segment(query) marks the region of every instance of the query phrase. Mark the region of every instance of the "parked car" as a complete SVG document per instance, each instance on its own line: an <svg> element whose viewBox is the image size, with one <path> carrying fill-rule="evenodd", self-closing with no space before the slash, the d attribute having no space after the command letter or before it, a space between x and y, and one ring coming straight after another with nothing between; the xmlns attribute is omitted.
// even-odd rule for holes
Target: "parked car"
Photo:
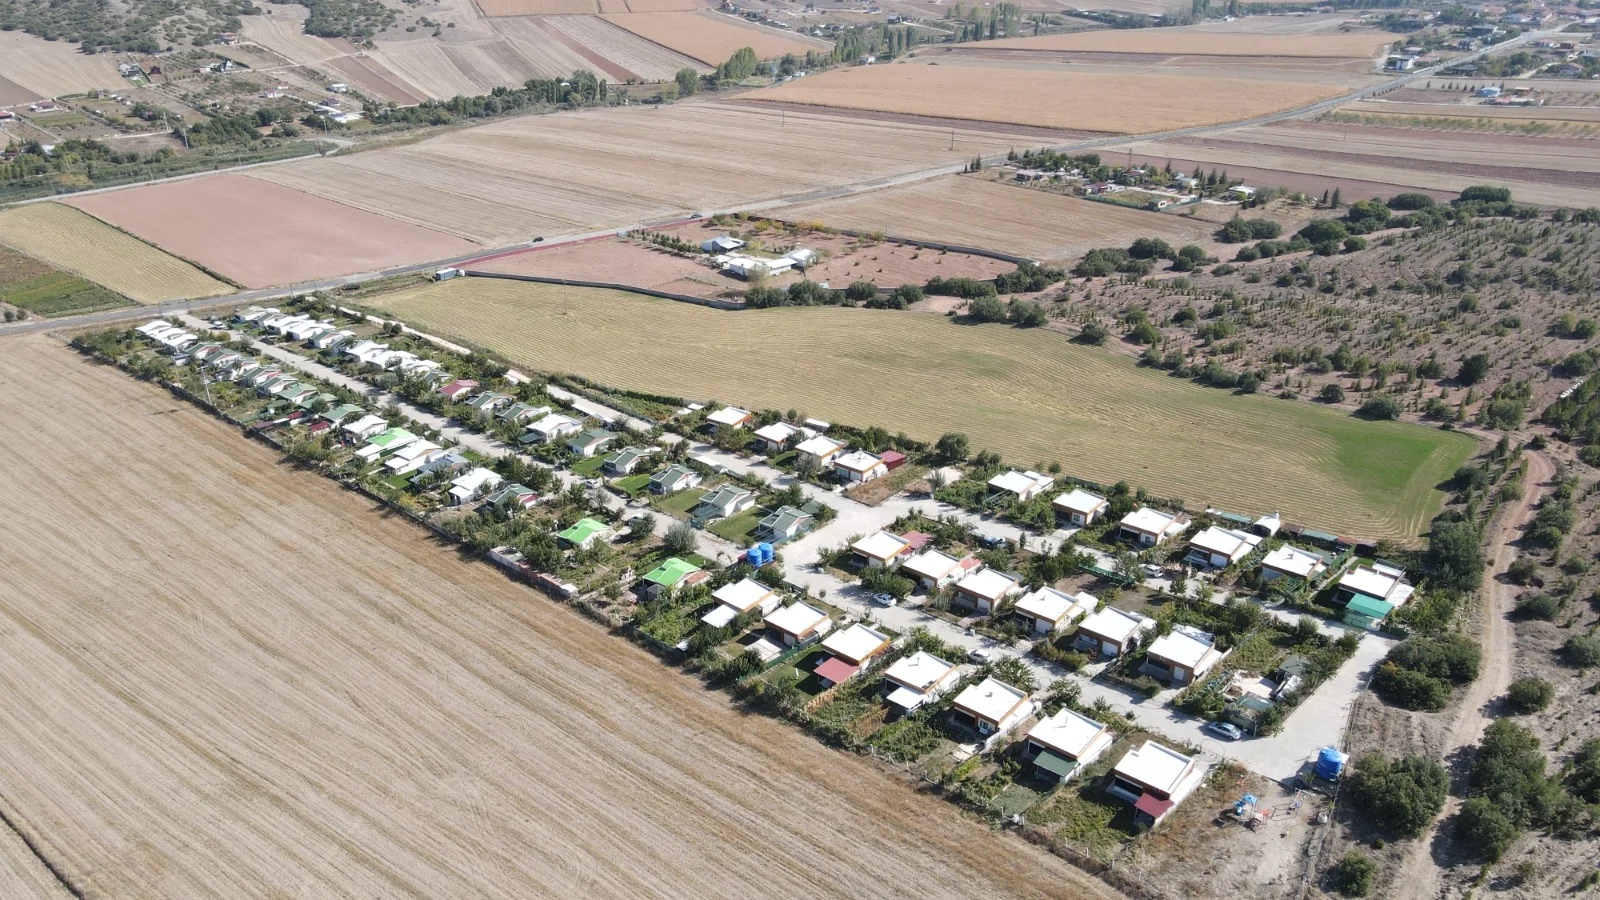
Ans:
<svg viewBox="0 0 1600 900"><path fill-rule="evenodd" d="M1140 567L1147 577L1155 578L1163 575L1166 571L1159 565L1146 563Z"/></svg>
<svg viewBox="0 0 1600 900"><path fill-rule="evenodd" d="M870 596L871 601L879 606L892 607L897 606L899 600L892 595L887 593L878 593Z"/></svg>
<svg viewBox="0 0 1600 900"><path fill-rule="evenodd" d="M1229 741L1239 741L1244 735L1240 728L1230 723L1219 721L1212 721L1205 726L1207 730Z"/></svg>
<svg viewBox="0 0 1600 900"><path fill-rule="evenodd" d="M992 661L993 655L989 650L981 648L974 648L968 651L967 657L970 661L977 664L986 664Z"/></svg>

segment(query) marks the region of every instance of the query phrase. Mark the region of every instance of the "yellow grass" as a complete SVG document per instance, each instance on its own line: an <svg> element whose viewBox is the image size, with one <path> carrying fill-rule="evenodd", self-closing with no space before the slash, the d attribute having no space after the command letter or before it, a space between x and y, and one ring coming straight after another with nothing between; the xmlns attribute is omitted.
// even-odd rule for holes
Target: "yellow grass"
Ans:
<svg viewBox="0 0 1600 900"><path fill-rule="evenodd" d="M740 49L748 46L761 58L775 58L791 53L803 56L808 50L826 50L830 45L823 41L791 34L718 13L704 12L637 12L604 15L605 19L631 32L712 66L724 62Z"/></svg>
<svg viewBox="0 0 1600 900"><path fill-rule="evenodd" d="M27 205L0 211L0 243L100 284L135 301L146 303L221 295L231 292L234 288L191 265L75 209L52 202Z"/></svg>
<svg viewBox="0 0 1600 900"><path fill-rule="evenodd" d="M1340 533L1377 538L1412 538L1440 505L1435 485L1449 476L1475 445L1469 437L1411 425L1367 423L1320 407L1203 388L1047 331L961 325L934 314L812 307L730 312L619 293L484 279L461 279L368 301L423 327L496 350L540 370L575 373L617 386L765 408L798 409L829 420L880 426L931 441L948 430L967 433L975 449L993 449L1018 466L1059 461L1068 473L1106 482L1126 479L1160 496L1184 498L1194 509L1209 503L1246 514L1279 510L1289 520Z"/></svg>
<svg viewBox="0 0 1600 900"><path fill-rule="evenodd" d="M80 52L77 44L64 41L47 41L19 30L0 31L0 76L47 97L84 93L99 88L116 90L128 84L117 71L116 62L109 54L86 55Z"/></svg>
<svg viewBox="0 0 1600 900"><path fill-rule="evenodd" d="M1043 850L989 828L857 756L833 751L782 721L741 713L722 695L482 563L467 562L413 527L330 483L283 465L274 453L155 387L80 359L48 337L0 342L0 457L49 463L0 467L0 691L0 759L7 816L32 831L88 898L482 898L486 899L875 897L890 883L906 897L1112 900L1115 892ZM7 900L53 896L16 890L0 879Z"/></svg>
<svg viewBox="0 0 1600 900"><path fill-rule="evenodd" d="M343 51L318 37L304 33L304 15L274 15L241 17L241 38L256 43L299 65L313 67L324 61L345 55Z"/></svg>
<svg viewBox="0 0 1600 900"><path fill-rule="evenodd" d="M1303 106L1342 92L1334 85L1218 78L1193 78L1148 74L1095 74L1025 70L1001 67L895 64L838 69L750 94L751 99L813 105L1115 133L1149 133L1239 120Z"/></svg>
<svg viewBox="0 0 1600 900"><path fill-rule="evenodd" d="M1373 32L1288 35L1221 34L1180 29L1131 29L1057 34L979 42L963 45L983 49L1002 49L1153 54L1195 56L1264 56L1322 58L1367 58L1375 56L1393 40L1393 36Z"/></svg>
<svg viewBox="0 0 1600 900"><path fill-rule="evenodd" d="M1073 260L1094 247L1125 246L1137 237L1159 237L1174 245L1210 243L1214 227L1175 215L1142 211L1048 193L1041 190L998 183L983 177L951 176L770 211L767 215L795 222L819 221L834 227L872 231L998 251L1045 260Z"/></svg>

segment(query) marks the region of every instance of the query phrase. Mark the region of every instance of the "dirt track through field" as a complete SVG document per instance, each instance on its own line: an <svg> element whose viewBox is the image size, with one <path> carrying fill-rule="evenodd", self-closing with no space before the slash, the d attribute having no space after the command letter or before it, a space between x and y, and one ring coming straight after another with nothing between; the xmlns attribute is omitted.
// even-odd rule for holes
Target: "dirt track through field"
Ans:
<svg viewBox="0 0 1600 900"><path fill-rule="evenodd" d="M46 336L8 340L0 352L0 451L13 460L49 460L0 471L0 680L0 773L13 814L92 896L109 898L320 897L864 897L892 889L907 896L1112 897L1112 892L1042 851L963 819L944 803L919 796L863 761L825 748L786 725L733 710L720 696L480 563L469 563L320 478L284 468L272 453L157 388L85 362Z"/></svg>

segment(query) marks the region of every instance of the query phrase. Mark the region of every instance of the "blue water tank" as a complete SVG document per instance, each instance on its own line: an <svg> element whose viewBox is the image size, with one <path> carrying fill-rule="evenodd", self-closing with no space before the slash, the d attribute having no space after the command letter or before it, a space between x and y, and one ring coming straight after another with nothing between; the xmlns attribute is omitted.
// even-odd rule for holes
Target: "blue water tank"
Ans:
<svg viewBox="0 0 1600 900"><path fill-rule="evenodd" d="M763 564L769 563L773 561L775 557L775 551L773 545L767 542L761 542L758 546Z"/></svg>
<svg viewBox="0 0 1600 900"><path fill-rule="evenodd" d="M753 547L746 551L745 555L745 559L750 565L759 567L763 564L761 552L759 548Z"/></svg>
<svg viewBox="0 0 1600 900"><path fill-rule="evenodd" d="M1317 777L1327 780L1334 780L1340 777L1348 756L1332 746L1322 749L1319 753L1314 768L1314 772Z"/></svg>

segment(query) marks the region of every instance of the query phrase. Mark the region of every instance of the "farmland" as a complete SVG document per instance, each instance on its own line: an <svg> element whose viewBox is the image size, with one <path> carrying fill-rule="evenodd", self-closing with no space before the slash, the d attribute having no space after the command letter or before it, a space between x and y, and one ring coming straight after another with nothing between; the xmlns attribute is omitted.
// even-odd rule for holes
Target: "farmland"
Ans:
<svg viewBox="0 0 1600 900"><path fill-rule="evenodd" d="M974 128L878 121L821 111L789 112L707 103L685 103L663 108L615 108L509 120L443 135L410 146L255 170L251 177L275 182L321 197L338 197L342 203L493 246L663 218L763 199L776 199L929 166L955 164L976 155L1002 153L1015 144L1015 136Z"/></svg>
<svg viewBox="0 0 1600 900"><path fill-rule="evenodd" d="M612 13L632 13L690 11L706 8L706 4L695 0L475 0L487 17L577 15Z"/></svg>
<svg viewBox="0 0 1600 900"><path fill-rule="evenodd" d="M697 12L635 12L604 15L605 20L630 32L711 66L722 63L743 47L750 47L759 58L772 58L791 53L802 56L808 51L826 51L832 46L824 41L752 24L740 19L707 11Z"/></svg>
<svg viewBox="0 0 1600 900"><path fill-rule="evenodd" d="M98 88L117 89L126 84L117 70L115 59L108 55L87 55L80 52L75 44L62 41L47 41L19 30L8 31L0 30L0 78L12 82L43 98L82 93Z"/></svg>
<svg viewBox="0 0 1600 900"><path fill-rule="evenodd" d="M102 287L0 246L0 303L46 317L74 314L131 305L128 300Z"/></svg>
<svg viewBox="0 0 1600 900"><path fill-rule="evenodd" d="M1367 59L1378 55L1393 37L1377 32L1283 35L1224 34L1183 28L1164 29L1108 31L1057 34L986 41L964 46L980 49L997 49L1091 53L1145 54L1190 57L1274 57Z"/></svg>
<svg viewBox="0 0 1600 900"><path fill-rule="evenodd" d="M837 421L878 425L926 439L954 429L970 434L974 447L993 449L1018 464L1057 460L1072 474L1109 481L1126 478L1160 495L1248 510L1280 510L1285 516L1339 532L1375 537L1411 538L1439 506L1438 484L1469 454L1475 443L1468 437L1405 425L1368 423L1309 406L1200 388L1046 332L959 325L935 315L831 308L788 308L731 313L607 292L459 278L445 284L383 296L370 301L394 314L545 370L572 372L617 386L774 408L794 408ZM626 355L604 350L629 345Z"/></svg>
<svg viewBox="0 0 1600 900"><path fill-rule="evenodd" d="M1298 107L1342 92L1337 85L1225 78L1198 78L1151 74L1093 73L1010 68L1003 66L902 64L838 69L787 83L751 97L760 100L1041 126L1108 133L1147 133L1238 120Z"/></svg>
<svg viewBox="0 0 1600 900"><path fill-rule="evenodd" d="M380 216L254 178L231 174L134 188L74 198L72 205L251 288L293 283L470 253L474 246L458 238Z"/></svg>
<svg viewBox="0 0 1600 900"><path fill-rule="evenodd" d="M831 751L781 721L739 714L719 695L495 572L434 547L418 530L372 513L367 503L281 465L275 455L159 390L81 361L47 337L12 340L0 355L0 380L39 387L0 393L0 452L50 455L52 466L0 473L0 561L8 575L0 682L12 699L1 713L0 768L8 773L7 811L43 844L88 896L188 898L271 895L480 897L867 896L887 880L921 897L975 896L1004 882L1008 896L1101 898L1112 892L1041 850L968 821L860 759ZM93 406L102 416L86 433L79 411ZM283 578L289 564L318 578ZM28 858L7 848L6 859L21 868Z"/></svg>
<svg viewBox="0 0 1600 900"><path fill-rule="evenodd" d="M1070 261L1095 247L1127 244L1139 237L1159 237L1174 245L1210 242L1212 227L1174 215L1154 213L1057 195L968 176L949 176L838 198L776 209L771 215L792 222L820 222L829 226L859 230L881 230L894 235L977 247L1047 260Z"/></svg>
<svg viewBox="0 0 1600 900"><path fill-rule="evenodd" d="M171 299L209 297L230 292L230 286L186 263L75 209L54 203L38 203L0 211L0 243L94 282L140 303L156 303Z"/></svg>

